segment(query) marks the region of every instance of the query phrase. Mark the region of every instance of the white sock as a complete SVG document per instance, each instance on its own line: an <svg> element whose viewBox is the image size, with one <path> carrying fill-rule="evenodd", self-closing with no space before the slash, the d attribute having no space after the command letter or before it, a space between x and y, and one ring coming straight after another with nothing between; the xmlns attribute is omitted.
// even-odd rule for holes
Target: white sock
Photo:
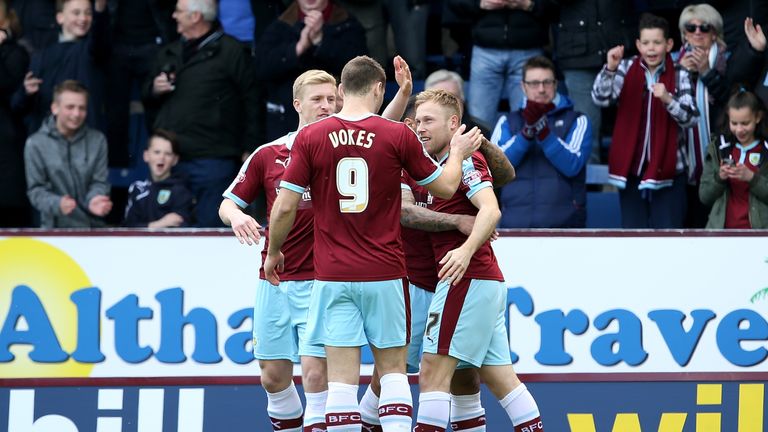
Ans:
<svg viewBox="0 0 768 432"><path fill-rule="evenodd" d="M380 425L378 410L379 406L379 397L375 395L370 385L369 385L360 403L360 409L362 421L370 425Z"/></svg>
<svg viewBox="0 0 768 432"><path fill-rule="evenodd" d="M412 397L407 375L398 373L391 373L382 376L380 380L381 386L381 395L379 403L379 418L384 432L408 432L411 430L412 418Z"/></svg>
<svg viewBox="0 0 768 432"><path fill-rule="evenodd" d="M274 431L302 432L302 404L295 386L292 381L289 387L279 392L273 393L267 392L268 403L267 409Z"/></svg>
<svg viewBox="0 0 768 432"><path fill-rule="evenodd" d="M413 432L422 432L445 431L449 421L450 401L450 395L445 392L436 392L421 393L419 397L419 406L416 426Z"/></svg>
<svg viewBox="0 0 768 432"><path fill-rule="evenodd" d="M312 427L325 429L325 409L328 391L322 391L324 392L310 393L305 393L306 405L304 416L304 427L312 429Z"/></svg>
<svg viewBox="0 0 768 432"><path fill-rule="evenodd" d="M357 397L358 385L353 385L336 382L328 382L328 395L326 403L325 416L326 427L328 432L361 432L361 421L359 407Z"/></svg>
<svg viewBox="0 0 768 432"><path fill-rule="evenodd" d="M486 432L486 424L485 411L482 406L481 401L481 394L479 392L473 395L451 395L451 402L450 421L453 432Z"/></svg>
<svg viewBox="0 0 768 432"><path fill-rule="evenodd" d="M539 410L534 399L524 384L521 384L514 389L506 396L500 400L500 404L504 408L515 427L516 432L528 429L532 425L538 425L533 430L543 432L543 427L541 423Z"/></svg>

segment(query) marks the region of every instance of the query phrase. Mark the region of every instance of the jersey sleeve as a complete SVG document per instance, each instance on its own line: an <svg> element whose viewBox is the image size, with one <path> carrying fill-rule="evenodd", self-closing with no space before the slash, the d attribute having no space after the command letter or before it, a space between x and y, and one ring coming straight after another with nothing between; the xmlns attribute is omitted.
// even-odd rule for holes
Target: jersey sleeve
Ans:
<svg viewBox="0 0 768 432"><path fill-rule="evenodd" d="M297 135L292 146L291 151L290 162L280 183L280 187L293 191L302 195L309 185L310 179L310 160L307 129L303 128Z"/></svg>
<svg viewBox="0 0 768 432"><path fill-rule="evenodd" d="M416 184L423 186L430 183L440 176L442 169L437 162L432 159L426 151L415 133L406 126L402 125L403 129L402 152L402 162L408 175L415 180Z"/></svg>
<svg viewBox="0 0 768 432"><path fill-rule="evenodd" d="M223 197L230 199L236 203L239 207L244 208L248 206L258 195L263 189L263 182L264 174L263 153L258 150L251 154L241 167L235 179L223 194Z"/></svg>
<svg viewBox="0 0 768 432"><path fill-rule="evenodd" d="M462 180L459 186L459 190L466 195L469 200L479 191L485 188L492 188L492 184L493 180L485 160L481 153L476 152L469 158L465 159L462 163Z"/></svg>

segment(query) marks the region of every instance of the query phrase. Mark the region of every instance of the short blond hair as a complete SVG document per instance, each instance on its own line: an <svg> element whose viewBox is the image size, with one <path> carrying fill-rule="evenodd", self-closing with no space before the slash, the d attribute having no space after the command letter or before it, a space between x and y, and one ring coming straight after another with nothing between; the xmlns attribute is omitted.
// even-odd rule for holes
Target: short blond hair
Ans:
<svg viewBox="0 0 768 432"><path fill-rule="evenodd" d="M311 69L298 76L294 82L293 87L293 99L300 99L303 94L304 88L309 85L330 84L336 87L336 79L328 73L324 71L316 69Z"/></svg>
<svg viewBox="0 0 768 432"><path fill-rule="evenodd" d="M417 94L415 104L416 109L423 104L427 102L431 102L448 109L451 115L456 115L460 121L461 120L463 112L462 104L458 97L442 89L429 89Z"/></svg>

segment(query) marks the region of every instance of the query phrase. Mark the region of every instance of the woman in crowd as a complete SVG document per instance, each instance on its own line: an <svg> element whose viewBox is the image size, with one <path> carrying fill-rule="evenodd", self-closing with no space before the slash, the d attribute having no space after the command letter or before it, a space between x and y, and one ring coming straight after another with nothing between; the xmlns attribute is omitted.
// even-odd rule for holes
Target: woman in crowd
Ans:
<svg viewBox="0 0 768 432"><path fill-rule="evenodd" d="M704 226L709 209L695 199L704 159L712 131L711 126L722 119L722 111L734 86L741 85L752 88L760 72L767 41L759 25L755 26L751 18L745 19L744 30L749 43L743 46L727 47L723 37L723 18L717 10L708 4L697 4L686 7L682 12L679 19L679 27L683 44L677 58L678 62L689 71L696 104L701 115L697 125L689 129L684 137L689 186L689 204L685 227L700 228Z"/></svg>

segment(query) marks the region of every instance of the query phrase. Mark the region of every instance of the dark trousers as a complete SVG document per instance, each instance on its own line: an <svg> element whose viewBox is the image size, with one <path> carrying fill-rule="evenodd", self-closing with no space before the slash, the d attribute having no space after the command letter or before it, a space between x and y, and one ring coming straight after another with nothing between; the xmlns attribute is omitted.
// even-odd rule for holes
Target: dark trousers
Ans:
<svg viewBox="0 0 768 432"><path fill-rule="evenodd" d="M186 177L188 186L196 198L196 206L193 214L196 227L225 227L218 215L218 209L222 199L222 194L234 180L239 168L238 162L234 159L195 159L181 162L175 167L175 171Z"/></svg>
<svg viewBox="0 0 768 432"><path fill-rule="evenodd" d="M117 44L113 47L109 65L106 92L107 135L108 143L108 158L110 167L130 167L140 160L138 155L143 148L145 143L138 143L133 150L130 140L129 122L131 113L130 108L134 88L139 88L146 79L150 79L148 75L150 66L158 50L158 45L152 44L135 45ZM144 136L145 134L138 133L133 136Z"/></svg>
<svg viewBox="0 0 768 432"><path fill-rule="evenodd" d="M687 207L686 192L686 175L675 176L672 186L656 190L638 190L640 181L638 177L628 177L625 189L619 191L620 204L622 216L622 227L626 229L682 229Z"/></svg>

